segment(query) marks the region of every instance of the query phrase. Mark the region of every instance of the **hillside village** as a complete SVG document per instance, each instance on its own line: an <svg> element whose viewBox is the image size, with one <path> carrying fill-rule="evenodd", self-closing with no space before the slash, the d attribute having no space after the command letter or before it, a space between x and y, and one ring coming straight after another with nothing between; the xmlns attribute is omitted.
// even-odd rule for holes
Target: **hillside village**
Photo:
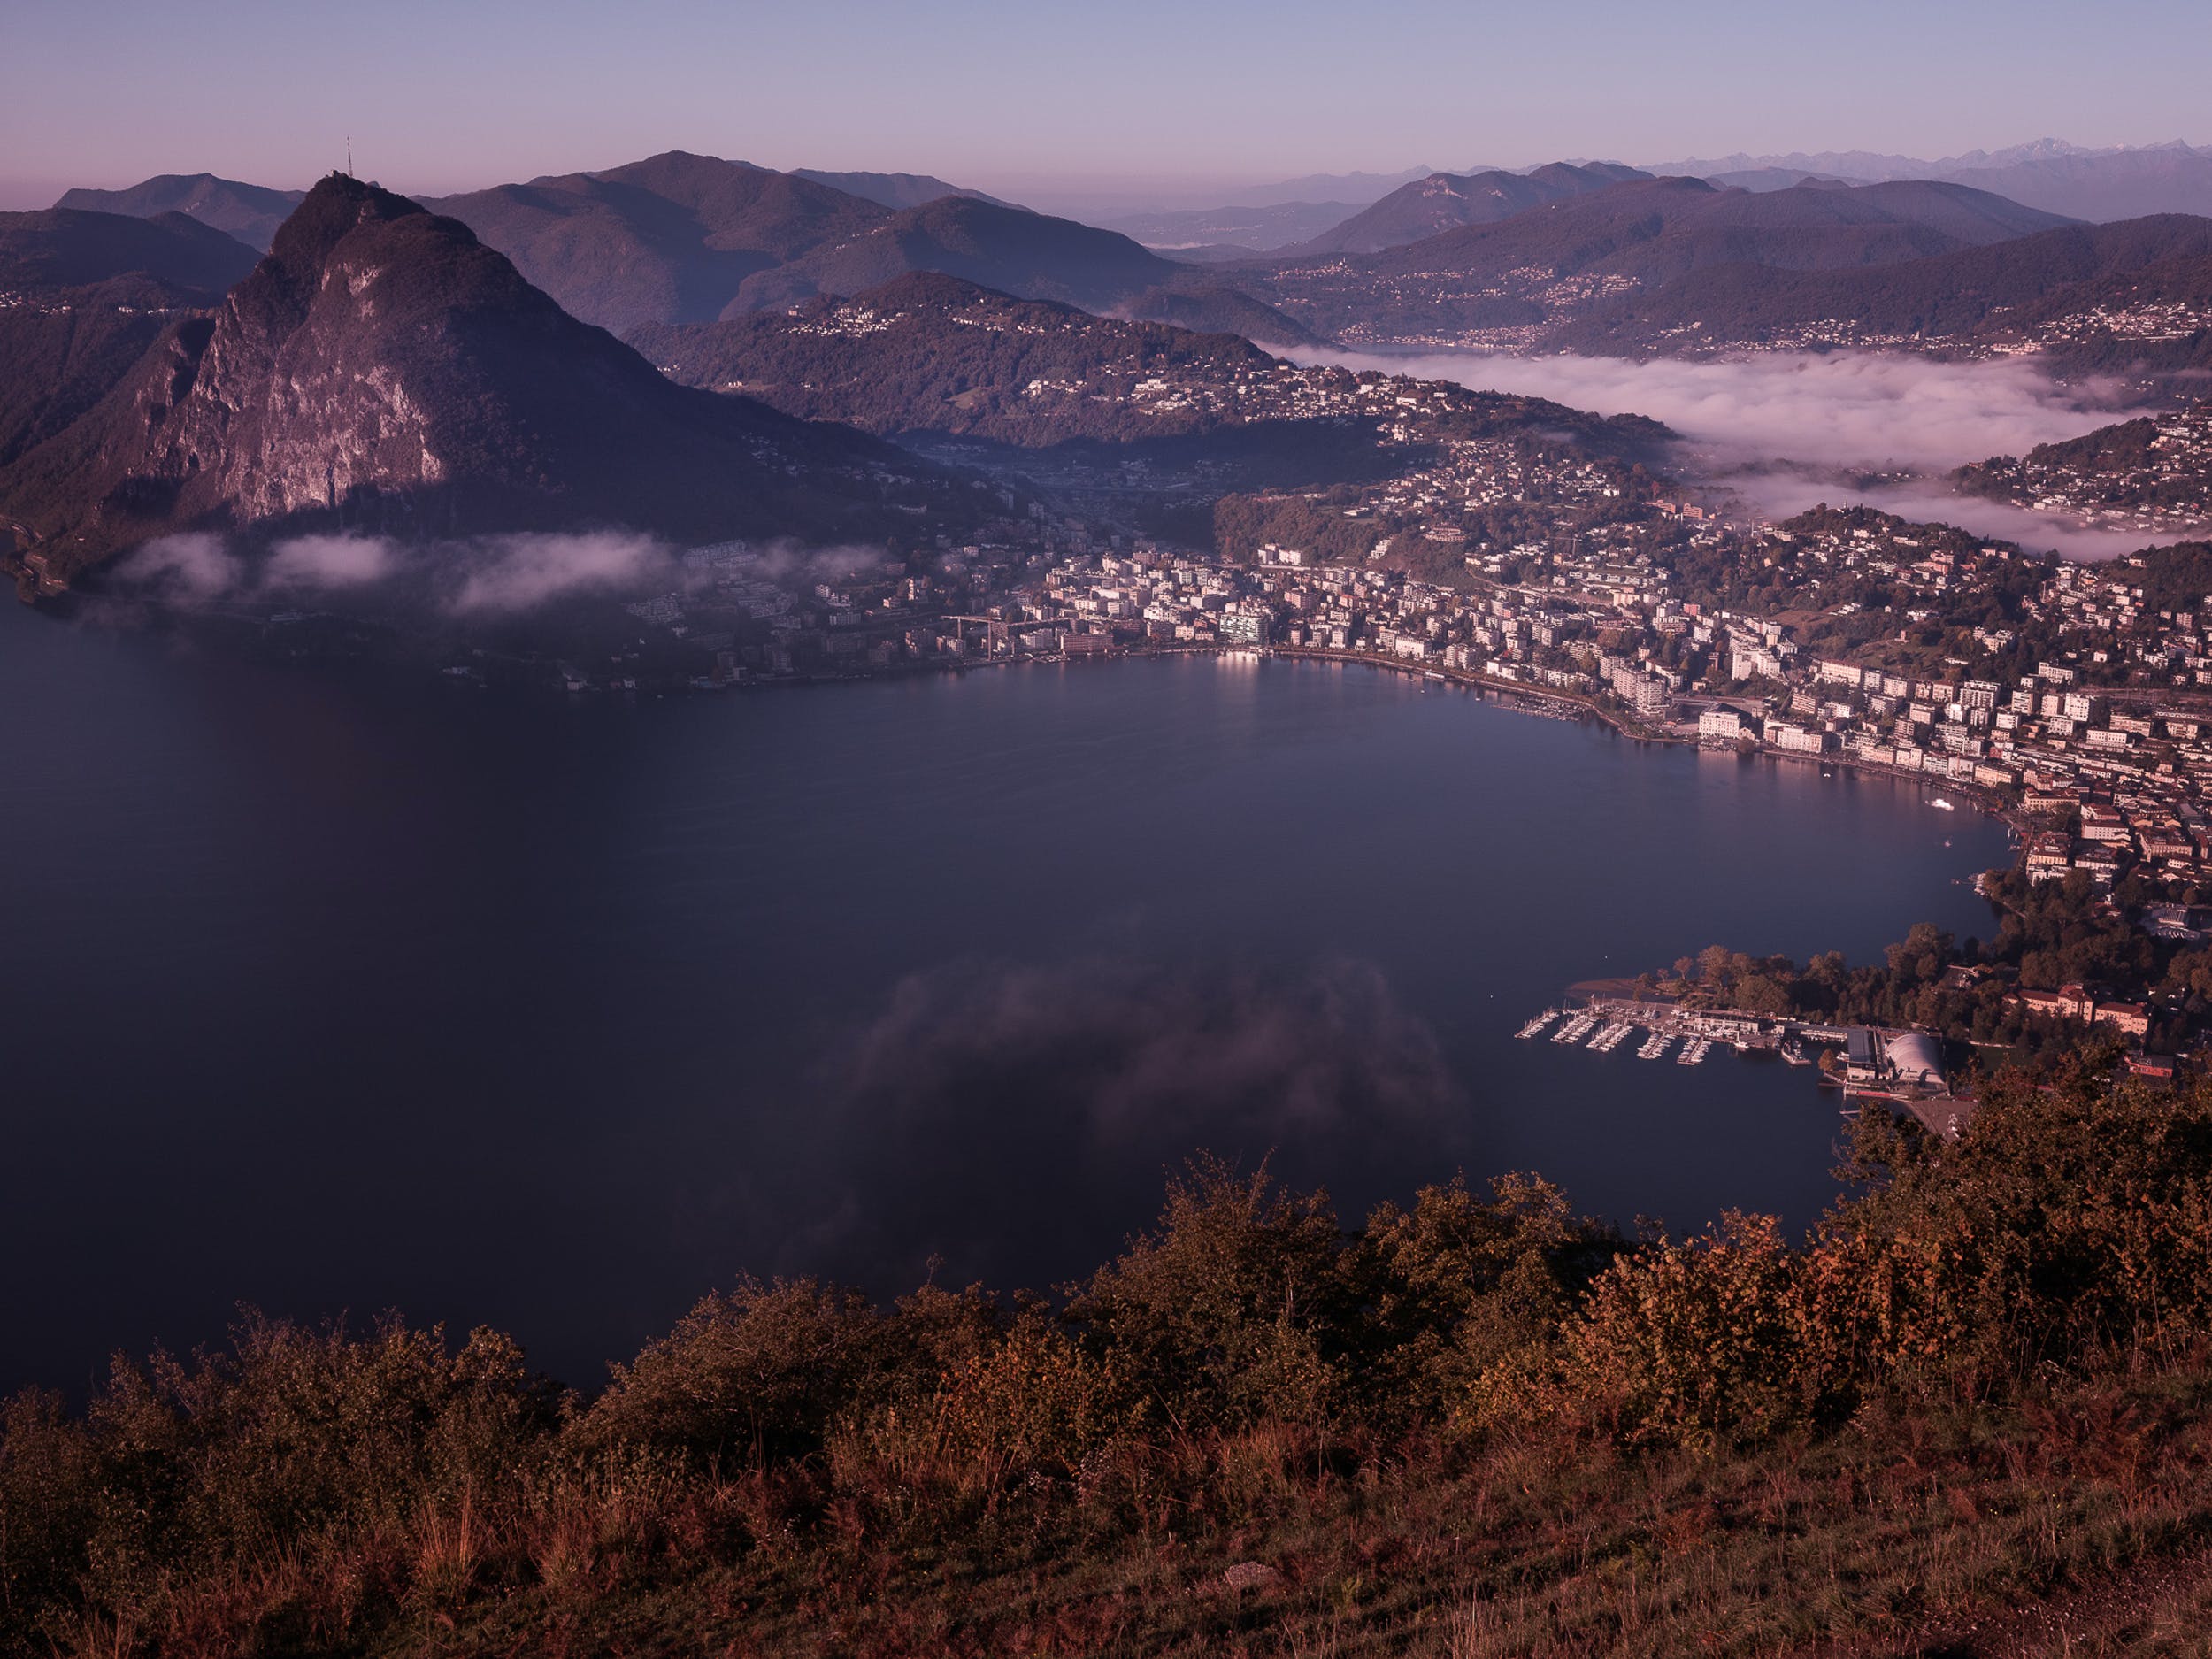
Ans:
<svg viewBox="0 0 2212 1659"><path fill-rule="evenodd" d="M2212 403L2200 403L2177 414L2138 419L2062 442L2041 445L2020 458L2001 457L1960 470L1960 488L2017 503L2037 511L2093 527L2162 535L2195 530L2212 523Z"/></svg>
<svg viewBox="0 0 2212 1659"><path fill-rule="evenodd" d="M1847 314L1770 326L1742 325L1717 327L1701 321L1654 329L1650 343L1671 355L1699 357L1747 353L1865 349L1917 352L1955 360L2046 357L2055 360L2124 347L2170 346L2199 340L2212 327L2212 305L2165 298L2139 298L2127 303L2087 305L2046 317L2016 319L2011 307L1994 307L1987 319L1970 333L1932 332L1918 328L1885 327ZM1559 318L1543 324L1519 329L1481 330L1435 341L1437 345L1518 350L1544 344Z"/></svg>

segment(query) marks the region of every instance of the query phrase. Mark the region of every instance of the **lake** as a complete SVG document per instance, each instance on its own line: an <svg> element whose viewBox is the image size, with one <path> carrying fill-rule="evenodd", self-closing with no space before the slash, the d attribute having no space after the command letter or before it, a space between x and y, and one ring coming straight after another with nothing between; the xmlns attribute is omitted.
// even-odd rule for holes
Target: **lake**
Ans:
<svg viewBox="0 0 2212 1659"><path fill-rule="evenodd" d="M1720 1052L1696 1068L1512 1039L1570 981L1663 965L1705 945L1869 957L1918 919L1986 933L1990 913L1963 883L2008 853L1993 820L1932 810L1916 786L1633 742L1379 671L1276 661L1144 659L659 700L535 699L348 671L285 668L61 623L0 605L0 983L6 1152L0 1175L0 1382L83 1386L111 1351L217 1339L240 1302L299 1317L378 1312L511 1330L555 1375L583 1386L741 1272L834 1274L887 1297L921 1281L1048 1286L1099 1262L1156 1214L1166 1174L1200 1148L1331 1190L1346 1216L1455 1172L1541 1171L1586 1210L1693 1226L1734 1205L1809 1223L1829 1202L1839 1103L1805 1072Z"/></svg>

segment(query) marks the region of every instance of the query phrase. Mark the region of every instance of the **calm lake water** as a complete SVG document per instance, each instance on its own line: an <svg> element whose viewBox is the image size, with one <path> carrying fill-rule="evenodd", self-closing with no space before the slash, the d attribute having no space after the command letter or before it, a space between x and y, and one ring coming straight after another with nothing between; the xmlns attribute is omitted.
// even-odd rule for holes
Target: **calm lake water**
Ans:
<svg viewBox="0 0 2212 1659"><path fill-rule="evenodd" d="M1454 1171L1540 1171L1588 1210L1694 1225L1738 1205L1809 1223L1829 1200L1838 1103L1804 1072L1720 1054L1696 1068L1512 1039L1571 980L1663 964L1707 945L1869 956L1924 917L1966 935L1990 923L1962 880L2007 856L1996 824L1930 810L1918 787L1635 744L1370 670L1156 659L665 701L542 700L262 665L70 627L0 604L0 1381L82 1386L110 1350L214 1339L242 1302L297 1317L379 1311L512 1330L556 1375L584 1385L741 1271L832 1273L894 1294L922 1279L1045 1286L1086 1270L1156 1213L1164 1173L1201 1148L1328 1187L1348 1215Z"/></svg>

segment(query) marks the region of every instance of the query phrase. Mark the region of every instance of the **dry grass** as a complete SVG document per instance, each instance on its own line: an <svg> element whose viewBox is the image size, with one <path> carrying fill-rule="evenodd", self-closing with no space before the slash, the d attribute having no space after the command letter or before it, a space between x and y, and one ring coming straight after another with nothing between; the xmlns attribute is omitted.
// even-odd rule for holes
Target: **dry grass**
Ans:
<svg viewBox="0 0 2212 1659"><path fill-rule="evenodd" d="M458 1634L468 1649L524 1652L565 1641L580 1650L824 1655L1411 1655L1466 1659L1912 1653L1924 1638L2097 1586L2212 1539L2212 1436L2200 1378L2170 1375L2043 1399L2011 1414L1878 1414L1826 1440L1790 1440L1747 1456L1620 1455L1586 1443L1503 1443L1474 1454L1371 1448L1345 1468L1299 1432L1279 1426L1145 1456L1133 1470L1097 1472L1093 1492L1033 1492L985 1516L958 1503L956 1471L924 1478L950 1508L918 1490L910 1460L872 1477L848 1463L838 1493L767 1540L754 1537L763 1494L733 1482L703 1504L726 1547L677 1548L621 1575L559 1585L541 1571L553 1523L531 1532L536 1583L478 1602ZM2205 1594L2180 1590L2083 1654L2177 1653ZM427 1653L449 1639L394 1630L373 1651Z"/></svg>

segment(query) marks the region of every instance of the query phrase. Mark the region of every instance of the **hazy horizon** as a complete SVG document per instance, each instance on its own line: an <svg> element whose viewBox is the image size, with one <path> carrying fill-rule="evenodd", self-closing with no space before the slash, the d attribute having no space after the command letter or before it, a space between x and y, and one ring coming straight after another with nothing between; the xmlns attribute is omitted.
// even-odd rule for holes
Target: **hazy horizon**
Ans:
<svg viewBox="0 0 2212 1659"><path fill-rule="evenodd" d="M612 18L579 6L526 7L504 0L465 12L396 0L366 14L305 13L249 0L193 12L117 0L26 15L10 24L19 81L0 113L0 206L43 206L71 187L118 188L160 173L206 173L295 188L343 162L349 135L359 173L413 194L439 195L687 150L777 167L919 172L1019 199L1207 204L1202 198L1310 174L1536 164L1568 157L1656 162L1687 157L1865 150L1932 158L2059 136L2092 148L2205 137L2194 66L2212 50L2212 12L2168 0L2130 0L2054 53L2050 32L2077 27L2073 12L1973 0L1936 16L1887 0L1855 9L1847 38L1824 18L1782 16L1732 0L1682 9L1656 29L1647 10L1609 0L1571 16L1399 0L1348 26L1336 10L1311 4L1039 12L997 1L965 9L960 25L873 0L841 0L799 17L770 8L665 0Z"/></svg>

